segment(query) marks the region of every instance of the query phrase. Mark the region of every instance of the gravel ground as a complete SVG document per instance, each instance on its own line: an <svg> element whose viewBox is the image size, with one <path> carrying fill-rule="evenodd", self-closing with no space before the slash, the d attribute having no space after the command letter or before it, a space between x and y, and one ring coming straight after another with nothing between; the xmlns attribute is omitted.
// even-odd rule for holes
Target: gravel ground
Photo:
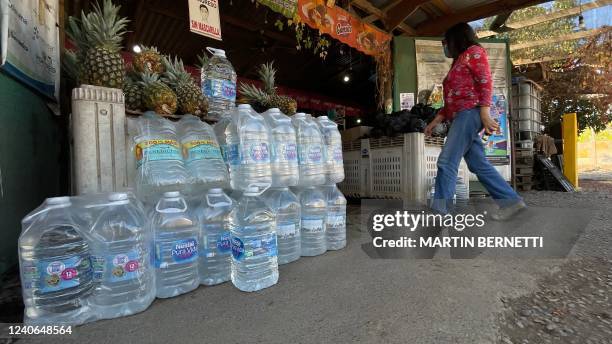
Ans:
<svg viewBox="0 0 612 344"><path fill-rule="evenodd" d="M596 191L572 193L544 192L531 192L524 195L528 205L568 208L586 208L595 210L595 214L571 252L569 260L563 260L558 268L554 269L552 274L540 277L536 289L520 297L503 299L505 310L501 313L499 322L500 332L499 343L505 344L550 343L603 344L612 342L612 212L612 192L601 185L612 185L608 180L585 180L583 186L590 186Z"/></svg>
<svg viewBox="0 0 612 344"><path fill-rule="evenodd" d="M524 344L531 343L605 344L612 342L612 260L593 258L573 259L565 264L556 272L540 281L536 291L528 295L510 300L505 300L506 311L500 320L502 337L500 342L505 344L518 343Z"/></svg>

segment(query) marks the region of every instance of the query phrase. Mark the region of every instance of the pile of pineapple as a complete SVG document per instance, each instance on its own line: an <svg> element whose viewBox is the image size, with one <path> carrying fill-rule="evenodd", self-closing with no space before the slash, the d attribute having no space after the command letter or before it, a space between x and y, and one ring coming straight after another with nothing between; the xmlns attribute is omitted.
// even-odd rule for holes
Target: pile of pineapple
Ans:
<svg viewBox="0 0 612 344"><path fill-rule="evenodd" d="M75 54L68 54L69 60L74 61L77 83L97 86L124 89L126 108L135 111L152 110L163 115L171 115L177 113L199 115L203 116L207 113L208 103L201 90L192 77L185 69L181 59L162 56L155 47L143 47L140 53L135 55L131 68L126 67L120 51L128 20L119 16L120 6L115 6L111 0L103 0L101 5L96 3L90 13L81 13L80 18L70 17L67 33L77 47Z"/></svg>
<svg viewBox="0 0 612 344"><path fill-rule="evenodd" d="M241 83L240 88L240 93L241 97L239 101L241 102L250 104L257 112L262 112L270 108L278 108L285 114L290 116L296 113L297 109L297 103L293 98L277 94L275 83L276 70L273 66L273 63L265 63L260 66L258 70L259 77L263 84L263 89L250 84Z"/></svg>
<svg viewBox="0 0 612 344"><path fill-rule="evenodd" d="M130 67L126 68L120 50L129 20L119 16L120 6L115 6L111 0L101 0L103 5L95 4L91 13L81 13L80 18L70 17L67 33L76 46L76 53L66 53L68 69L76 72L77 84L87 84L97 86L124 89L126 109L138 112L152 110L163 115L184 114L207 115L208 103L200 88L192 77L185 69L183 62L177 57L164 56L154 47L142 47L140 53L136 54ZM277 94L275 83L276 71L271 62L260 66L258 73L264 85L263 89L247 84L240 84L241 99L239 101L250 104L259 112L275 107L288 115L294 115L297 109L297 102L290 97ZM200 56L200 68L204 68L207 63L206 52Z"/></svg>

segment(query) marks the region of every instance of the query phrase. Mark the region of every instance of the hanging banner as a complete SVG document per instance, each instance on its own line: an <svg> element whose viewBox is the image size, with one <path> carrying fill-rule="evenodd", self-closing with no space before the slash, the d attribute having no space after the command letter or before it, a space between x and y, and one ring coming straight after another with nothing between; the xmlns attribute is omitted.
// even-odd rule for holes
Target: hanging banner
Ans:
<svg viewBox="0 0 612 344"><path fill-rule="evenodd" d="M54 100L58 100L60 71L59 62L59 50L58 7L58 0L0 0L0 64L3 71L36 90L45 96Z"/></svg>
<svg viewBox="0 0 612 344"><path fill-rule="evenodd" d="M268 7L274 11L283 15L288 18L292 19L295 16L298 3L298 0L256 0L261 4Z"/></svg>
<svg viewBox="0 0 612 344"><path fill-rule="evenodd" d="M376 55L380 54L381 50L386 49L386 43L391 39L390 35L378 29L372 25L364 23L359 19L354 17L346 11L338 7L326 7L326 0L298 0L298 14L302 22L313 28L318 30L322 33L328 34L334 38L368 55Z"/></svg>
<svg viewBox="0 0 612 344"><path fill-rule="evenodd" d="M221 35L221 31L219 11L219 4L218 0L188 0L190 21L190 31L195 33L215 39L222 40Z"/></svg>

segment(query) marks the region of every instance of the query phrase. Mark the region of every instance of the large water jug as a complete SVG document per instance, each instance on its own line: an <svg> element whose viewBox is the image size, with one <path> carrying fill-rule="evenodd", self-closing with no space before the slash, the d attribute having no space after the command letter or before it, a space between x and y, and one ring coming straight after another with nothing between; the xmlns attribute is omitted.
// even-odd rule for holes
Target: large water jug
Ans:
<svg viewBox="0 0 612 344"><path fill-rule="evenodd" d="M90 260L90 248L83 234L84 225L76 217L69 197L55 197L48 199L39 207L25 217L22 222L22 232L20 236L18 248L23 299L25 305L24 322L29 325L76 325L97 319L88 304L87 299L93 290L92 271Z"/></svg>
<svg viewBox="0 0 612 344"><path fill-rule="evenodd" d="M272 180L272 174L270 164L270 142L268 129L262 116L258 114L247 104L240 104L232 115L232 123L226 127L226 141L229 147L228 158L230 162L230 173L231 185L233 189L246 190L250 184L257 183L271 184Z"/></svg>
<svg viewBox="0 0 612 344"><path fill-rule="evenodd" d="M189 180L190 188L193 193L200 194L205 190L214 187L224 187L228 182L228 174L227 169L222 157L219 145L212 127L198 118L192 115L183 115L177 126L184 160L185 166L189 174Z"/></svg>
<svg viewBox="0 0 612 344"><path fill-rule="evenodd" d="M341 136L336 123L328 119L328 116L319 116L317 120L323 136L326 151L325 158L326 182L327 184L343 182L344 178L344 172Z"/></svg>
<svg viewBox="0 0 612 344"><path fill-rule="evenodd" d="M182 189L187 181L187 173L184 166L180 145L174 124L168 120L152 113L149 113L139 119L137 134L134 138L135 144L134 152L137 166L136 183L139 198L146 202L153 201L165 191Z"/></svg>
<svg viewBox="0 0 612 344"><path fill-rule="evenodd" d="M237 205L232 211L230 217L231 244L232 248L231 275L232 282L239 290L250 292L269 287L277 283L278 279L277 240L275 225L275 218L273 210L259 197L263 191L257 186L253 185L246 189Z"/></svg>
<svg viewBox="0 0 612 344"><path fill-rule="evenodd" d="M153 271L150 265L150 256L151 238L146 230L145 223L146 219L141 207L128 197L127 193L114 193L109 195L107 203L95 206L103 208L91 226L87 234L88 239L91 246L91 259L94 275L95 289L90 299L92 309L102 320L134 314L146 310L155 298L155 289Z"/></svg>
<svg viewBox="0 0 612 344"><path fill-rule="evenodd" d="M298 184L299 172L298 167L297 150L296 133L289 117L285 115L277 108L272 108L262 114L269 128L271 144L271 152L272 186L279 187L294 186Z"/></svg>
<svg viewBox="0 0 612 344"><path fill-rule="evenodd" d="M314 256L322 254L327 250L326 245L326 228L327 206L327 198L320 188L312 186L300 189L298 196L300 201L301 209L301 256Z"/></svg>
<svg viewBox="0 0 612 344"><path fill-rule="evenodd" d="M235 181L242 178L240 151L240 139L237 125L238 111L238 107L235 107L231 113L224 115L215 127L216 136L220 139L222 150L222 154L228 168L230 179L230 185L233 190L237 190L234 186Z"/></svg>
<svg viewBox="0 0 612 344"><path fill-rule="evenodd" d="M150 226L153 236L153 260L155 268L156 294L157 298L166 298L176 296L196 289L199 284L198 266L199 242L200 231L197 221L190 213L186 202L178 191L165 192L155 206Z"/></svg>
<svg viewBox="0 0 612 344"><path fill-rule="evenodd" d="M214 132L216 137L219 144L221 154L227 170L229 171L230 165L229 167L228 152L228 147L226 139L226 130L232 119L232 114L235 110L235 107L232 110L222 113L221 117L213 127Z"/></svg>
<svg viewBox="0 0 612 344"><path fill-rule="evenodd" d="M234 205L234 201L224 193L222 189L215 188L210 190L205 196L201 207L198 211L201 228L201 249L199 261L200 283L206 285L213 285L225 282L230 280L231 250L231 236L229 230L229 215Z"/></svg>
<svg viewBox="0 0 612 344"><path fill-rule="evenodd" d="M271 188L266 191L263 196L265 201L272 209L275 213L276 219L277 247L278 247L278 265L289 263L299 259L301 252L300 248L301 244L300 229L300 204L297 196L286 187Z"/></svg>
<svg viewBox="0 0 612 344"><path fill-rule="evenodd" d="M206 49L213 55L202 71L201 76L201 80L202 92L207 98L209 105L208 116L215 118L219 118L223 112L230 110L235 105L236 91L236 81L237 77L233 67L227 58L224 50L207 47Z"/></svg>
<svg viewBox="0 0 612 344"><path fill-rule="evenodd" d="M326 233L327 250L338 250L344 248L346 245L346 207L347 203L346 199L342 193L337 187L336 184L331 184L323 187L326 193L327 199Z"/></svg>
<svg viewBox="0 0 612 344"><path fill-rule="evenodd" d="M325 182L324 157L324 145L322 136L318 125L313 121L308 119L305 113L297 113L292 118L293 124L296 130L298 149L299 186L308 186L323 185Z"/></svg>

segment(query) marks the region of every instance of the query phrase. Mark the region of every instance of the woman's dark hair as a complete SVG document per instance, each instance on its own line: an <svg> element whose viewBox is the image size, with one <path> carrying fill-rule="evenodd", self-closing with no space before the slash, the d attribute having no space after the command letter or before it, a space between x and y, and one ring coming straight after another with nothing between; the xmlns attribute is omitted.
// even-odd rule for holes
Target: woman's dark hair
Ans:
<svg viewBox="0 0 612 344"><path fill-rule="evenodd" d="M481 45L477 43L477 37L474 31L470 25L466 23L461 22L451 27L445 32L444 37L450 53L453 59L455 59L468 48L473 45Z"/></svg>

